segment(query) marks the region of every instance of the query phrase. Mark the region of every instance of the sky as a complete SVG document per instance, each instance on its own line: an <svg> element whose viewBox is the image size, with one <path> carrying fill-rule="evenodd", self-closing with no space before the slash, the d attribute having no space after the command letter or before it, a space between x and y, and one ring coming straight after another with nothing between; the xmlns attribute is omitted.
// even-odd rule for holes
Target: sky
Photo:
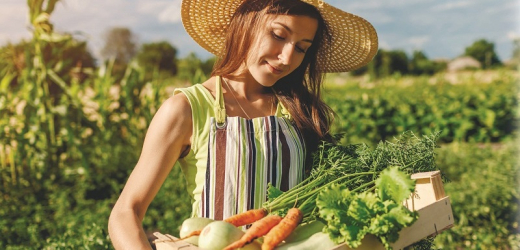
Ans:
<svg viewBox="0 0 520 250"><path fill-rule="evenodd" d="M520 38L520 1L516 0L324 0L329 4L364 18L373 24L378 34L380 48L390 50L404 50L410 55L415 50L422 50L429 59L452 59L463 54L465 49L478 39L484 39L495 44L495 50L502 61L511 59L514 38ZM97 57L104 44L104 36L109 29L116 27L127 27L136 35L139 44L150 42L169 41L178 51L178 57L183 57L193 52L203 60L212 56L196 44L185 31L180 20L180 0L61 0L50 17L56 31L72 33L79 39L86 39L93 54ZM27 0L0 0L0 45L18 42L22 39L30 39L31 33L28 18Z"/></svg>

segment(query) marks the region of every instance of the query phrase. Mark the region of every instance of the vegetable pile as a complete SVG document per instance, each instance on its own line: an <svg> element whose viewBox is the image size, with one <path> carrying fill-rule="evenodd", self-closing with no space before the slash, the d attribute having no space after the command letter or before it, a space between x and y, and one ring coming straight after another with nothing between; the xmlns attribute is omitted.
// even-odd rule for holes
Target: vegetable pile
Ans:
<svg viewBox="0 0 520 250"><path fill-rule="evenodd" d="M283 192L273 186L268 188L268 199L261 208L233 216L225 220L235 226L252 225L240 239L228 244L225 250L238 249L246 246L251 242L259 243L257 239L262 239L262 250L273 249L278 246L282 247L285 243L281 243L301 224L308 224L319 220L325 225L321 228L335 244L345 243L354 248L358 247L365 235L375 235L387 249L391 249L391 243L397 241L401 228L411 225L417 218L417 214L404 207L402 203L414 190L415 182L409 178L411 174L436 170L434 150L437 146L438 133L427 136L417 137L411 133L405 133L391 142L380 142L374 150L365 145L342 145L324 142L313 156L313 168L306 179L288 191ZM183 238L201 234L199 231Z"/></svg>

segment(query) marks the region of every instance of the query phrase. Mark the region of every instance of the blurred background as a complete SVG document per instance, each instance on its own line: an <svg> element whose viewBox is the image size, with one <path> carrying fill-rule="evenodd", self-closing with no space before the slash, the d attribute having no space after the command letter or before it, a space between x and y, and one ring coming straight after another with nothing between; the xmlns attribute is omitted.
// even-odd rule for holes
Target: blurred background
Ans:
<svg viewBox="0 0 520 250"><path fill-rule="evenodd" d="M112 249L107 233L107 220L112 207L137 161L148 125L161 103L172 94L173 89L204 81L210 74L215 58L195 44L184 30L180 21L180 0L89 0L1 0L0 5L0 249ZM327 75L324 98L337 114L332 133L344 133L343 143L365 143L372 146L383 140L391 140L407 130L421 136L440 131L437 165L450 181L444 186L452 202L456 226L435 237L434 249L520 249L519 179L520 73L520 3L515 0L446 0L352 1L330 0L330 4L363 17L374 25L379 35L380 51L369 65L353 72ZM191 205L180 169L175 167L147 212L143 227L150 234L157 231L177 235L180 223L189 216Z"/></svg>

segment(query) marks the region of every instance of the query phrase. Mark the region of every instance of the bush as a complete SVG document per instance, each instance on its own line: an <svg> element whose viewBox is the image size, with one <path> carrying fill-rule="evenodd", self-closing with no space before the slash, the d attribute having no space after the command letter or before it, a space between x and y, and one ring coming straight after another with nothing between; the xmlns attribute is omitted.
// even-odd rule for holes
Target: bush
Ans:
<svg viewBox="0 0 520 250"><path fill-rule="evenodd" d="M450 196L455 222L454 227L440 234L434 242L437 247L443 249L519 249L520 243L520 232L519 203L520 199L519 182L520 167L519 162L520 148L517 140L502 144L474 144L456 143L442 146L438 153L437 161L442 173L452 182L445 184L446 194Z"/></svg>
<svg viewBox="0 0 520 250"><path fill-rule="evenodd" d="M325 95L325 100L337 114L338 118L334 125L333 132L346 134L345 142L349 143L362 141L372 143L393 138L405 131L412 131L417 134L429 134L435 131L441 131L441 142L496 142L505 140L517 130L520 119L520 114L517 95L519 88L516 83L518 79L512 74L504 72L501 77L488 84L473 82L469 78L466 83L456 85L441 81L436 84L429 84L429 77L413 78L411 82L400 77L387 79L367 88L354 83L343 86L335 86L329 85Z"/></svg>
<svg viewBox="0 0 520 250"><path fill-rule="evenodd" d="M41 69L27 67L18 77L19 86L2 85L0 89L0 172L0 218L0 248L23 249L61 248L65 244L74 249L104 248L110 245L106 232L107 222L110 211L139 156L148 124L161 103L171 94L164 89L173 82L144 81L140 69L132 66L128 67L120 83L110 73L110 64L96 75L92 75L82 84L73 81L70 87L63 87L62 94L52 95L45 91L45 85L62 80L59 76L39 73ZM178 223L178 218L186 215L185 199L171 199L171 194L186 193L186 189L179 183L180 171L173 171L172 175L175 181L166 186L169 207L177 207L175 216L158 214L151 209L151 217L147 218L149 225L156 225L175 218L171 223ZM12 77L6 74L4 80Z"/></svg>

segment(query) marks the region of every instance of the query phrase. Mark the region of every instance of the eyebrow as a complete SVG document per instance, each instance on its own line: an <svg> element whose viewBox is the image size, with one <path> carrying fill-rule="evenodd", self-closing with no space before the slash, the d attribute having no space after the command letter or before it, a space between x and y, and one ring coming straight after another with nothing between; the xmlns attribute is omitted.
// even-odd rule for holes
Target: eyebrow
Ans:
<svg viewBox="0 0 520 250"><path fill-rule="evenodd" d="M281 26L291 33L293 33L293 31L286 25L280 22L275 22L273 23L277 24ZM314 41L310 39L304 39L301 41L309 42L307 43L311 43Z"/></svg>

